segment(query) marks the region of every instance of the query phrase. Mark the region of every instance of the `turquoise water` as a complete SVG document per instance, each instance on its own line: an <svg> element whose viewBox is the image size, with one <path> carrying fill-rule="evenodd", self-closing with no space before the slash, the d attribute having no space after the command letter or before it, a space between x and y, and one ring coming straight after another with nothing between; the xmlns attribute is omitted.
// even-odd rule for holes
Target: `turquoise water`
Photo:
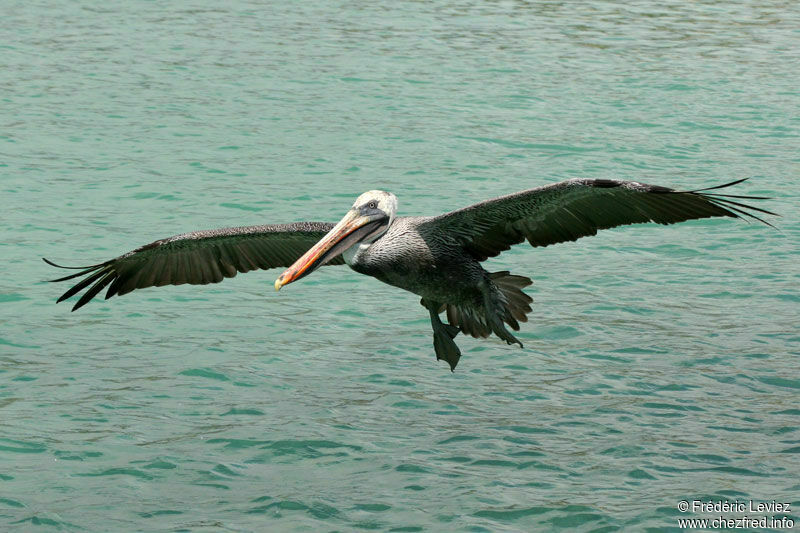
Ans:
<svg viewBox="0 0 800 533"><path fill-rule="evenodd" d="M678 528L680 499L792 501L792 517L800 522L800 395L798 326L800 149L800 8L792 1L729 4L713 2L565 3L259 3L201 2L44 3L6 2L0 34L0 254L0 530L62 531L660 531ZM784 214L773 228L734 220L695 221L670 228L652 225L617 229L574 243L534 250L520 245L488 265L533 278L534 311L519 335L526 349L491 340L458 339L464 355L455 374L434 358L428 316L414 296L342 268L325 268L275 294L276 271L250 273L216 286L151 289L89 305L75 313L54 302L66 287L45 282L60 274L38 258L79 265L104 260L161 237L196 229L302 220L338 220L361 191L380 187L398 194L401 214L433 214L568 177L624 178L689 189L751 176L737 192L775 197L760 205Z"/></svg>

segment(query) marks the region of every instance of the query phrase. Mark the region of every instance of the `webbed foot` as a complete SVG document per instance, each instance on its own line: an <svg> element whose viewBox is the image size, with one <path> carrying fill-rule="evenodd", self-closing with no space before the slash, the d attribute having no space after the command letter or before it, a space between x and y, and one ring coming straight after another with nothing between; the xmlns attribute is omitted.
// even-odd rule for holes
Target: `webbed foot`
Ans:
<svg viewBox="0 0 800 533"><path fill-rule="evenodd" d="M461 354L460 350L453 340L460 331L460 328L446 324L440 322L438 327L434 325L434 348L438 360L445 360L450 365L451 373L455 368L460 358Z"/></svg>

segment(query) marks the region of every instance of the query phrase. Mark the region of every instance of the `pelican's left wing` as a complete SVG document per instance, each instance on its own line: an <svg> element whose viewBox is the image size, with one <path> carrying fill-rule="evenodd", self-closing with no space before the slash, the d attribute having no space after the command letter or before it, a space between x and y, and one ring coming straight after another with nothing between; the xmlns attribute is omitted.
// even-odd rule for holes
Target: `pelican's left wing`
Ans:
<svg viewBox="0 0 800 533"><path fill-rule="evenodd" d="M57 301L60 302L89 287L74 306L73 311L86 304L108 285L105 299L146 287L170 285L217 283L240 272L245 273L251 270L290 266L333 228L334 224L321 222L300 222L289 224L253 226L191 232L155 241L106 262L86 267L63 267L45 259L48 264L61 268L74 268L82 271L52 281L57 282L83 277L78 283L63 294ZM344 264L343 258L339 256L326 264Z"/></svg>
<svg viewBox="0 0 800 533"><path fill-rule="evenodd" d="M527 239L532 246L545 246L596 234L598 230L629 224L651 222L670 224L693 219L723 216L740 218L749 217L771 225L749 211L777 215L769 211L743 203L739 200L767 199L762 197L720 194L712 191L738 184L747 178L717 186L691 191L678 191L665 187L629 181L613 180L572 179L486 201L430 219L422 225L430 225L435 234L444 234L458 241L475 257L480 260L492 257Z"/></svg>

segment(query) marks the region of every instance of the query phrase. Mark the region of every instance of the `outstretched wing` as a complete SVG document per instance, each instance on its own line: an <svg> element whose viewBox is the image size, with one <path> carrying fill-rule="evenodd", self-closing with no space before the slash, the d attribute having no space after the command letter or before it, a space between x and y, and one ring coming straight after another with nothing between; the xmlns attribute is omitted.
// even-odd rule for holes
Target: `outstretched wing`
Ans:
<svg viewBox="0 0 800 533"><path fill-rule="evenodd" d="M736 200L768 199L763 197L720 194L708 192L738 184L747 178L717 186L691 191L678 191L665 187L629 181L609 180L572 179L486 201L430 219L424 225L432 225L431 229L455 239L461 243L468 252L479 260L494 256L527 239L532 246L545 246L596 234L598 230L629 224L651 222L670 224L693 219L723 216L740 218L749 217L771 225L749 211L777 215L771 212Z"/></svg>
<svg viewBox="0 0 800 533"><path fill-rule="evenodd" d="M45 259L48 264L61 268L74 268L82 271L52 281L56 282L79 278L84 278L58 298L60 302L89 287L72 309L74 311L87 303L108 285L105 299L115 295L123 295L134 290L154 286L215 283L234 276L239 272L245 273L251 270L290 266L329 231L335 224L318 222L300 222L289 224L253 226L191 232L155 241L106 262L86 267L64 267ZM337 257L326 264L344 264L343 257Z"/></svg>

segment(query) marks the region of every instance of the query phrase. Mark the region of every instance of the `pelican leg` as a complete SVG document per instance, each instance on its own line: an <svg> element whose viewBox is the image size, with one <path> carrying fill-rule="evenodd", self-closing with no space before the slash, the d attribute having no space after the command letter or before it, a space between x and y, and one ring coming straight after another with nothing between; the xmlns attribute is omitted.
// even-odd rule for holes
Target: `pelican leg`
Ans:
<svg viewBox="0 0 800 533"><path fill-rule="evenodd" d="M450 366L452 373L459 362L461 354L460 350L453 340L460 331L460 328L442 322L439 317L439 310L442 306L435 302L428 302L424 299L420 302L429 310L433 332L433 342L437 360L445 360Z"/></svg>
<svg viewBox="0 0 800 533"><path fill-rule="evenodd" d="M509 345L514 344L518 344L520 348L524 348L522 342L509 332L500 318L497 315L493 314L487 317L490 325L493 333L503 340Z"/></svg>

